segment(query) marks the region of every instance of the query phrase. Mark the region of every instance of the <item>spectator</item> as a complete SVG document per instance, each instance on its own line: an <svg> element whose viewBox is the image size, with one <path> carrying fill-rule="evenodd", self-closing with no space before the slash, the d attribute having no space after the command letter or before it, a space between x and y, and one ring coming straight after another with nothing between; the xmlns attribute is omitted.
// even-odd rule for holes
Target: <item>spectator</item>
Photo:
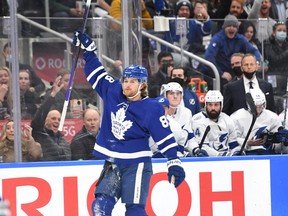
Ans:
<svg viewBox="0 0 288 216"><path fill-rule="evenodd" d="M28 125L24 125L23 132L21 136L22 154L22 162L25 162L38 161L41 159L42 155L41 145L37 142L36 143L34 139L32 136L32 128ZM3 162L15 162L14 151L14 122L11 120L9 120L4 124L1 135L2 139L0 143L0 157L2 157Z"/></svg>
<svg viewBox="0 0 288 216"><path fill-rule="evenodd" d="M96 140L96 137L99 131L100 127L100 118L101 118L99 110L97 109L87 108L83 113L83 125L82 129L78 132L76 134L72 140L71 142L71 146L72 160L85 160L98 159L94 156L93 155L93 151Z"/></svg>
<svg viewBox="0 0 288 216"><path fill-rule="evenodd" d="M172 118L177 122L179 123L181 128L185 130L186 130L187 135L187 139L184 139L183 142L179 143L178 150L178 157L180 152L181 156L185 156L184 148L187 142L188 137L191 138L193 137L193 133L191 128L191 124L192 114L190 110L181 104L183 100L183 89L179 83L175 82L170 82L162 85L161 90L161 95L162 95L169 100L169 107L166 115L168 119Z"/></svg>
<svg viewBox="0 0 288 216"><path fill-rule="evenodd" d="M254 2L251 10L248 16L248 20L251 20L257 30L258 31L254 31L255 37L259 39L262 43L266 38L267 40L272 33L272 30L273 26L276 22L275 20L270 17L270 11L269 13L271 6L271 0L254 0ZM259 21L259 18L263 19L267 19L267 22L266 22L262 24L264 26L260 26L261 23L259 22L265 22L263 21ZM263 30L264 28L264 32Z"/></svg>
<svg viewBox="0 0 288 216"><path fill-rule="evenodd" d="M5 119L9 119L12 114L12 109L13 105L12 98L11 83L12 79L11 78L11 74L10 70L6 67L0 67L0 118L1 120Z"/></svg>
<svg viewBox="0 0 288 216"><path fill-rule="evenodd" d="M144 1L145 0L141 0L142 16L142 27L148 30L151 29L153 29L153 22L152 17L146 8ZM110 15L114 18L120 21L121 21L122 17L121 2L121 0L113 0L111 5L110 8ZM113 22L112 25L112 27L116 30L120 30L121 28L121 26L120 25Z"/></svg>
<svg viewBox="0 0 288 216"><path fill-rule="evenodd" d="M205 131L208 126L211 128L204 140L202 148L208 156L221 156L236 155L239 153L240 147L237 141L237 137L235 131L235 126L232 120L229 116L222 112L223 102L223 96L219 90L209 90L205 97L205 111L198 113L192 117L192 127L196 140L199 145L203 137ZM198 149L199 149L198 145L191 149L193 154L197 156Z"/></svg>
<svg viewBox="0 0 288 216"><path fill-rule="evenodd" d="M21 118L22 120L27 119L32 119L37 110L36 101L36 97L35 90L34 88L30 86L31 81L30 80L31 75L29 71L27 70L20 70L19 74L20 84L20 96L21 114Z"/></svg>
<svg viewBox="0 0 288 216"><path fill-rule="evenodd" d="M45 89L45 85L41 79L39 77L35 71L30 65L26 64L19 63L19 69L22 70L27 70L30 72L31 76L31 87L35 89L35 91L37 94L37 96L39 96L43 93ZM6 67L10 68L11 64L12 57L11 52L11 45L10 43L6 43L3 48L2 56L5 60Z"/></svg>
<svg viewBox="0 0 288 216"><path fill-rule="evenodd" d="M52 28L58 31L63 32L67 32L75 30L80 26L81 26L82 19L77 20L77 19L75 21L75 18L81 18L83 17L83 8L78 5L76 5L77 0L49 0L49 12L51 17L53 17L52 22L51 20ZM45 1L43 0L43 5Z"/></svg>
<svg viewBox="0 0 288 216"><path fill-rule="evenodd" d="M68 141L64 136L58 129L60 121L60 117L61 115L59 111L54 109L51 110L51 106L55 101L55 97L58 92L62 89L64 85L61 81L61 77L59 75L56 79L53 85L52 90L50 96L45 98L45 101L41 105L36 113L34 118L31 123L31 127L34 129L32 134L35 140L40 143L42 148L43 154L42 161L56 161L71 160L71 152L70 145Z"/></svg>
<svg viewBox="0 0 288 216"><path fill-rule="evenodd" d="M282 98L285 93L286 93L287 89L288 65L287 59L288 57L288 51L287 32L287 28L284 22L277 22L273 27L273 32L269 38L269 39L265 41L264 46L264 56L268 63L268 70L266 74L268 81L273 84L274 90L274 94L278 97ZM277 113L281 113L282 109L277 111Z"/></svg>
<svg viewBox="0 0 288 216"><path fill-rule="evenodd" d="M216 19L223 19L228 15L232 15L234 16L241 21L247 19L248 16L245 10L244 11L245 0L220 0L220 4L219 4L217 9L215 13L213 18ZM220 30L222 25L223 27L223 22L219 20L218 25L218 26Z"/></svg>
<svg viewBox="0 0 288 216"><path fill-rule="evenodd" d="M275 107L274 106L274 98L272 85L264 80L256 77L256 71L258 67L255 56L249 53L242 58L241 67L243 73L243 77L239 80L232 82L228 83L225 87L224 96L224 101L223 112L229 115L241 108L247 108L247 106L245 98L245 94L250 91L251 88L260 88L265 95L267 103L267 109L274 111Z"/></svg>
<svg viewBox="0 0 288 216"><path fill-rule="evenodd" d="M260 41L255 37L257 32L255 27L253 23L249 21L245 21L242 26L242 32L239 32L239 33L244 35L244 36L255 48L259 50L260 54L262 49Z"/></svg>
<svg viewBox="0 0 288 216"><path fill-rule="evenodd" d="M270 0L271 2L271 6L270 10L271 18L272 18L279 21L286 22L287 18L287 11L286 13L287 7L287 1L285 0Z"/></svg>
<svg viewBox="0 0 288 216"><path fill-rule="evenodd" d="M198 97L194 91L188 89L188 84L190 80L188 77L187 70L186 70L182 67L176 67L178 68L173 68L171 72L171 77L170 81L179 83L183 89L183 100L185 107L189 109L191 111L192 115L194 115L199 112L201 112L201 107L199 102Z"/></svg>
<svg viewBox="0 0 288 216"><path fill-rule="evenodd" d="M248 138L247 142L245 146L245 151L246 155L258 155L280 153L282 144L274 144L269 142L269 141L260 135L263 133L272 133L277 132L282 127L281 122L278 115L271 111L266 109L266 99L264 93L259 89L255 88L250 90L250 92L256 107L257 116L256 121ZM243 145L244 140L247 135L249 128L249 123L252 122L252 115L249 106L248 109L242 108L233 113L231 117L235 123L236 127L237 139L240 144Z"/></svg>
<svg viewBox="0 0 288 216"><path fill-rule="evenodd" d="M202 7L196 11L202 14L201 21L196 19L189 19L192 11L192 7L191 3L187 0L179 0L176 4L176 19L169 22L169 31L165 32L163 39L168 42L177 46L187 51L191 51L195 48L195 44L202 40L203 36L211 34L212 23L210 19L207 10L207 6L206 8L200 3L199 3ZM181 56L181 54L176 52L172 52L173 57L175 66L179 67L180 66L189 67L190 63L188 58ZM162 50L166 50L173 51L162 45ZM180 18L185 18L184 20Z"/></svg>
<svg viewBox="0 0 288 216"><path fill-rule="evenodd" d="M58 71L57 76L57 77L61 76L60 83L61 84L63 84L63 88L61 88L59 92L55 96L53 105L52 105L51 109L55 109L59 111L60 112L62 112L63 107L66 96L66 94L70 77L70 71L66 69L62 69ZM75 88L72 88L69 102L70 106L67 111L67 117L70 118L79 118L82 116L83 110L84 102L78 92ZM50 89L46 92L45 97L50 97L51 91L53 91L53 86L52 89Z"/></svg>
<svg viewBox="0 0 288 216"><path fill-rule="evenodd" d="M251 53L255 55L259 63L260 61L260 52L248 42L246 38L242 35L238 33L239 23L237 19L234 15L226 15L223 25L223 29L219 32L213 36L207 49L205 53L204 58L214 64L218 70L219 74L221 78L221 90L222 92L223 85L232 79L231 70L230 60L233 53L241 52L245 54L246 53ZM209 76L213 77L215 76L211 74L211 70L206 65L203 69L205 73ZM207 80L208 86L209 89L213 89L212 85L211 80Z"/></svg>
<svg viewBox="0 0 288 216"><path fill-rule="evenodd" d="M149 97L155 98L159 96L160 94L160 92L161 86L169 81L171 75L171 71L173 67L174 62L173 61L173 57L170 51L162 51L158 54L157 58L158 62L158 66L159 70L148 79L148 83Z"/></svg>

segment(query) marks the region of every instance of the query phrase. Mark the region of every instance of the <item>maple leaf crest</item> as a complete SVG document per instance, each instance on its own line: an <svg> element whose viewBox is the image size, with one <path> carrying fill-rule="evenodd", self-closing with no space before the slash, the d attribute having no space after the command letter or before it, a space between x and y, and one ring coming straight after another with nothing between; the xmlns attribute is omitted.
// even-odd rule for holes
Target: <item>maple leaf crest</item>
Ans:
<svg viewBox="0 0 288 216"><path fill-rule="evenodd" d="M120 108L116 113L116 115L113 114L115 113L111 113L111 114L112 132L115 137L120 140L124 140L124 136L126 131L132 126L133 122L129 120L125 120L126 116L125 110L124 108Z"/></svg>

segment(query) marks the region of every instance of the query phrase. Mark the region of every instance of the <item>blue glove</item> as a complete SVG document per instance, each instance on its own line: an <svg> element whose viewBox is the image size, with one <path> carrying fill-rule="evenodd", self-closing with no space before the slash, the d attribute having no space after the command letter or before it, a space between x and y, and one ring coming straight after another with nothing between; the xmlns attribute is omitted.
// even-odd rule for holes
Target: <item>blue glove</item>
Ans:
<svg viewBox="0 0 288 216"><path fill-rule="evenodd" d="M184 181L185 177L185 172L181 165L181 162L179 158L172 158L167 161L168 173L168 179L169 183L175 184L173 185L176 187L177 187Z"/></svg>
<svg viewBox="0 0 288 216"><path fill-rule="evenodd" d="M204 150L203 149L199 149L198 147L194 149L193 150L192 152L194 157L209 157L208 153Z"/></svg>
<svg viewBox="0 0 288 216"><path fill-rule="evenodd" d="M81 48L86 50L87 51L95 51L97 49L95 43L86 33L82 33L79 31L75 31L74 34L73 40L73 44L76 46L80 46L81 44Z"/></svg>
<svg viewBox="0 0 288 216"><path fill-rule="evenodd" d="M276 142L280 142L284 144L286 147L288 144L288 130L286 129L282 129L275 133L275 140Z"/></svg>

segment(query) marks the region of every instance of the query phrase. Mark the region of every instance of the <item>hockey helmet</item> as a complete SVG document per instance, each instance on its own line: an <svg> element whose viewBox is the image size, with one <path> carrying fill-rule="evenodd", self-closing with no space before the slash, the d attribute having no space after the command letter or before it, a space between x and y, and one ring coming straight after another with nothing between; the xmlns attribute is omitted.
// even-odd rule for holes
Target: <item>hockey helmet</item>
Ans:
<svg viewBox="0 0 288 216"><path fill-rule="evenodd" d="M255 106L261 106L262 104L264 110L266 107L266 98L264 94L261 89L256 89L256 88L254 89L250 89L250 93L253 99Z"/></svg>
<svg viewBox="0 0 288 216"><path fill-rule="evenodd" d="M168 96L166 95L167 91L181 91L179 92L183 93L183 89L179 83L175 82L169 82L168 84L164 84L161 86L160 95L163 95L164 97Z"/></svg>
<svg viewBox="0 0 288 216"><path fill-rule="evenodd" d="M208 102L221 102L221 109L222 111L223 103L223 97L220 91L218 90L209 90L206 95L205 98L205 106L206 106Z"/></svg>
<svg viewBox="0 0 288 216"><path fill-rule="evenodd" d="M132 64L124 69L122 76L122 81L125 78L134 78L138 79L140 83L147 82L148 74L147 69L144 67L140 65Z"/></svg>

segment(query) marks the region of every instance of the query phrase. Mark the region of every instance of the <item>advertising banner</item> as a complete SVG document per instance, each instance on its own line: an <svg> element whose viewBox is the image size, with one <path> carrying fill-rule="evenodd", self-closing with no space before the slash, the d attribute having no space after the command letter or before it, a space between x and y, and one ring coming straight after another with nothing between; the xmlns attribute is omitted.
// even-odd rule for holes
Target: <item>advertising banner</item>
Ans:
<svg viewBox="0 0 288 216"><path fill-rule="evenodd" d="M150 186L146 209L149 216L173 216L197 215L206 216L254 216L287 215L288 208L286 204L288 201L287 190L288 175L285 171L285 165L288 161L288 157L284 156L266 157L248 157L206 158L184 158L182 163L186 173L186 180L177 188L167 182L166 159L153 159L153 169L154 173L150 182ZM51 162L0 164L0 195L10 202L12 216L17 215L65 215L74 216L91 215L91 204L94 199L93 193L104 161L72 161L70 162ZM120 199L113 211L113 215L125 215L125 208Z"/></svg>

